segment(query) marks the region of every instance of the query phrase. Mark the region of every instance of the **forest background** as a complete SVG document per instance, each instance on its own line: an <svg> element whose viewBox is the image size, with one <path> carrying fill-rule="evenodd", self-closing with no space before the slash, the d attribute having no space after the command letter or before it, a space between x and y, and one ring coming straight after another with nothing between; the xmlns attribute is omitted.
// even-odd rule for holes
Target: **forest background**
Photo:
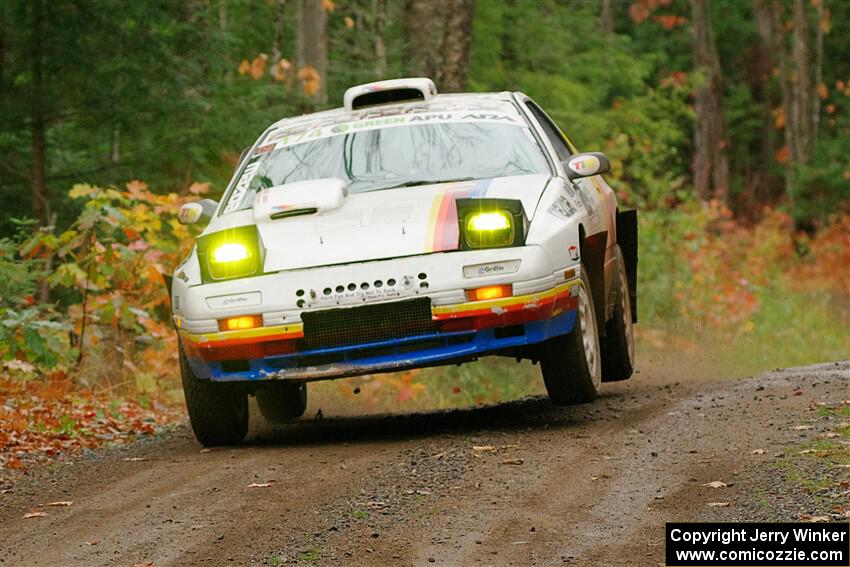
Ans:
<svg viewBox="0 0 850 567"><path fill-rule="evenodd" d="M220 197L243 148L278 118L340 105L343 90L351 85L400 76L430 76L442 92L521 90L538 100L581 150L608 153L614 167L608 178L624 206L640 209L639 347L642 361L674 360L689 371L741 375L768 369L847 357L850 344L850 39L850 1L824 0L203 0L128 2L115 0L9 0L0 5L0 395L0 449L38 447L48 455L70 447L129 437L182 418L174 336L161 277L191 248L193 231L175 222L178 205L201 196ZM508 361L489 361L461 367L362 378L319 385L321 395L369 411L485 403L542 391L536 369ZM12 452L1 458L7 466L21 466Z"/></svg>

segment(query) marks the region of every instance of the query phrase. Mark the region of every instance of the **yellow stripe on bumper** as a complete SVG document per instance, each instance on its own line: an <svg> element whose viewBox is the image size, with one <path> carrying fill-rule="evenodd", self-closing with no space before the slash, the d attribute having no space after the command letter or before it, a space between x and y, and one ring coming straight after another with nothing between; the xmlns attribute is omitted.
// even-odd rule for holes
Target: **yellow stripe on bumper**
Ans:
<svg viewBox="0 0 850 567"><path fill-rule="evenodd" d="M221 342L235 340L256 339L269 337L273 337L282 339L291 338L297 338L303 336L303 323L294 323L287 325L282 325L266 327L262 327L246 330L195 334L184 331L179 332L183 337L195 343L208 343Z"/></svg>
<svg viewBox="0 0 850 567"><path fill-rule="evenodd" d="M521 305L537 303L559 295L570 290L574 286L579 284L580 280L576 279L557 286L548 290L519 296L515 296L493 300L477 301L445 306L437 306L432 308L433 315L437 317L455 314L460 314L470 311L488 310L494 308L507 308Z"/></svg>

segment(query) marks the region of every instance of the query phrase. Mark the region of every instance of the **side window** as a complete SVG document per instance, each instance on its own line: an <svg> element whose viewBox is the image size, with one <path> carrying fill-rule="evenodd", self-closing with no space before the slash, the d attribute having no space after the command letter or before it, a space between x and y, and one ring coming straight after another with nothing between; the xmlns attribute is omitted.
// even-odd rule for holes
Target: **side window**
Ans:
<svg viewBox="0 0 850 567"><path fill-rule="evenodd" d="M530 101L526 103L528 108L540 125L553 147L560 161L567 160L572 154L559 130L537 105Z"/></svg>

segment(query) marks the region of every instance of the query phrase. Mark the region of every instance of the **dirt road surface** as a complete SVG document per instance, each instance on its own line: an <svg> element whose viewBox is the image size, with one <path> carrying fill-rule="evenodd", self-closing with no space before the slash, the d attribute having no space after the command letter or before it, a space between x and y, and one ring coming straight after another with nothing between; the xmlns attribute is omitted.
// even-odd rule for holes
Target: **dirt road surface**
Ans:
<svg viewBox="0 0 850 567"><path fill-rule="evenodd" d="M530 398L490 407L404 415L309 418L279 429L253 423L250 442L238 448L202 450L186 427L159 439L35 470L0 494L0 566L355 565L561 565L656 566L663 563L664 521L715 520L797 520L801 514L828 514L837 502L788 479L779 463L804 443L818 439L836 424L817 409L850 398L850 362L773 372L750 380L699 379L651 365L628 382L606 385L603 394L594 404L565 408L552 407L544 398ZM38 508L49 516L22 519L40 503L71 500L71 506ZM724 488L702 486L714 480L730 485Z"/></svg>

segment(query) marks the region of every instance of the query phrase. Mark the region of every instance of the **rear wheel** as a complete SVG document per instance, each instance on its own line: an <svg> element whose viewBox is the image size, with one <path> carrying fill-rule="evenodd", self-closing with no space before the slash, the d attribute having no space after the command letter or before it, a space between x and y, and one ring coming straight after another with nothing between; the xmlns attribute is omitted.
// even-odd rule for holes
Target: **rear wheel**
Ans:
<svg viewBox="0 0 850 567"><path fill-rule="evenodd" d="M601 383L601 370L599 342L594 307L591 290L584 266L582 266L581 281L579 285L578 302L576 318L572 332L566 335L550 339L542 345L541 366L544 380L551 402L560 405L567 405L591 402L597 396Z"/></svg>
<svg viewBox="0 0 850 567"><path fill-rule="evenodd" d="M622 252L617 246L618 268L617 291L617 299L612 319L606 325L606 336L602 338L600 342L602 357L602 381L611 382L625 380L631 377L634 368L635 346L634 333L629 288Z"/></svg>
<svg viewBox="0 0 850 567"><path fill-rule="evenodd" d="M238 384L214 382L197 378L192 371L181 346L179 355L184 395L192 429L198 441L205 446L231 445L242 443L248 431L248 393Z"/></svg>
<svg viewBox="0 0 850 567"><path fill-rule="evenodd" d="M297 418L304 414L307 404L307 382L282 381L284 382L272 382L256 392L256 398L259 409L265 419L273 423L280 423Z"/></svg>

